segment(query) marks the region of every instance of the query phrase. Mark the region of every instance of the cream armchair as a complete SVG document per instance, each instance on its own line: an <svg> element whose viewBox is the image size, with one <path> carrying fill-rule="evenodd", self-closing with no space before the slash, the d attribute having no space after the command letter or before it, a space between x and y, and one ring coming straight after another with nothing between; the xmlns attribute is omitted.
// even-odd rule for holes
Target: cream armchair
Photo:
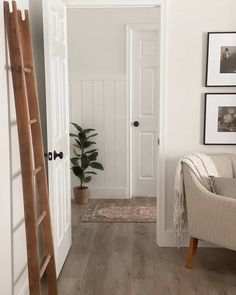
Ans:
<svg viewBox="0 0 236 295"><path fill-rule="evenodd" d="M191 268L193 263L193 259L196 253L198 240L203 240L219 246L233 250L236 250L236 199L214 194L207 190L198 180L195 175L191 172L185 163L183 168L184 174L184 180L186 200L189 232L190 237L190 242L187 260L186 261L186 267ZM209 156L213 159L220 177L231 178L236 178L236 155L228 154L219 154Z"/></svg>

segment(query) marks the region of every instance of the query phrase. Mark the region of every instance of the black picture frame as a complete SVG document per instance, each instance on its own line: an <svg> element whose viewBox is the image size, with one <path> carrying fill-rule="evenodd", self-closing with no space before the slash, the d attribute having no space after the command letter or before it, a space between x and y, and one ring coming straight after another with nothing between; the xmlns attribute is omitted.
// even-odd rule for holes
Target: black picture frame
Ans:
<svg viewBox="0 0 236 295"><path fill-rule="evenodd" d="M236 49L236 31L228 31L226 32L208 32L207 37L207 52L206 65L206 69L205 86L208 87L236 87L236 72L234 73L230 73L234 76L235 74L235 82L226 84L222 81L221 83L210 83L209 78L210 75L212 62L211 63L212 58L214 60L212 56L210 56L210 49L215 46L212 43L211 37L216 36L224 36L235 35L235 43L234 45ZM220 74L224 79L225 80L228 74L225 75L225 73L222 74L219 72L214 74ZM219 54L218 58L220 62L220 58L221 60L220 50L219 52L218 50ZM218 68L219 70L221 69L219 68Z"/></svg>
<svg viewBox="0 0 236 295"><path fill-rule="evenodd" d="M212 106L209 104L209 100L211 100L213 105L215 104L214 108L215 107L218 106L218 108L231 108L233 107L235 110L235 115L236 113L236 93L206 93L205 95L205 99L204 120L204 125L203 140L203 144L206 145L236 145L236 131L234 132L216 132L216 130L212 130L220 135L218 140L217 142L217 138L215 141L209 138L209 132L211 132L208 125L208 121L209 119L212 125L212 118L213 120L213 126L217 127L219 123L218 122L219 117L209 117L209 110L208 108ZM225 138L225 140L222 139L223 136L228 137L231 135L230 141ZM218 103L217 98L217 97L222 98L222 102ZM233 104L232 107L230 102L229 103L229 99L232 100ZM236 127L236 118L235 120L235 129Z"/></svg>

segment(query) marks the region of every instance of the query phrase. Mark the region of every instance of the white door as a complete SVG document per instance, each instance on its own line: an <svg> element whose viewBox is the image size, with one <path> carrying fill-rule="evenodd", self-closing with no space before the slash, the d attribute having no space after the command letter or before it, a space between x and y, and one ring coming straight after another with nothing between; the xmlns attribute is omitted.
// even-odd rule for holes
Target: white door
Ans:
<svg viewBox="0 0 236 295"><path fill-rule="evenodd" d="M159 53L158 30L134 30L132 38L132 61L131 59L132 69L131 81L132 89L132 133L132 196L156 196L156 190L157 184L156 180L157 154L158 145L157 128L158 120L157 116L158 112L159 64Z"/></svg>
<svg viewBox="0 0 236 295"><path fill-rule="evenodd" d="M52 160L48 160L49 192L52 215L52 221L54 242L57 274L59 274L67 255L71 245L71 199L69 145L69 108L68 85L67 53L66 22L66 8L62 0L43 0L44 39L45 55L46 89L47 111L47 124L48 146L48 151L52 153ZM62 152L63 154L62 160L59 156L53 157Z"/></svg>

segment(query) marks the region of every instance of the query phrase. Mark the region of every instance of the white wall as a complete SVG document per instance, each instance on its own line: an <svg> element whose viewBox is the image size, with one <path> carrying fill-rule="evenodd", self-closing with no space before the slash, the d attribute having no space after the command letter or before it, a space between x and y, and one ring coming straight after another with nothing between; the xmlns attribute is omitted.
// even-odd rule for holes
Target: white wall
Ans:
<svg viewBox="0 0 236 295"><path fill-rule="evenodd" d="M5 50L6 42L4 34L3 15L2 2L1 0L0 15L1 24L0 29L0 64L2 75L0 80L2 92L1 99L1 131L1 160L0 179L1 183L0 188L0 206L2 210L0 230L1 234L0 253L1 258L0 269L1 276L0 283L0 288L4 294L9 295L13 294L18 295L28 294L28 280L27 269L26 248L25 227L24 223L23 202L21 179L21 173L19 157L19 150L14 102L14 98L12 90L12 86L10 66L8 60L6 61ZM27 0L17 2L19 8L27 8L29 4Z"/></svg>
<svg viewBox="0 0 236 295"><path fill-rule="evenodd" d="M127 176L128 178L128 144L127 133L129 125L128 118L128 102L126 98L126 62L125 58L126 52L126 24L135 23L159 23L159 8L128 8L110 9L107 8L103 9L68 9L68 42L69 64L70 91L71 105L71 121L78 122L83 126L93 127L98 131L97 144L100 152L99 159L104 165L104 172L100 172L91 185L93 188L92 197L113 198L125 198L129 195ZM73 185L79 182L73 177Z"/></svg>
<svg viewBox="0 0 236 295"><path fill-rule="evenodd" d="M231 152L236 152L236 146L206 146L202 145L203 139L204 111L204 92L235 92L236 88L204 88L206 61L207 37L207 32L212 31L235 31L236 25L235 10L236 12L236 0L230 0L221 1L209 0L202 1L196 0L183 0L173 1L169 0L168 15L168 31L167 86L167 121L166 172L166 230L167 244L173 245L173 231L172 226L173 204L173 190L175 169L177 161L182 155L196 151L208 153Z"/></svg>
<svg viewBox="0 0 236 295"><path fill-rule="evenodd" d="M81 75L125 75L126 68L125 61L125 24L144 23L159 23L159 8L117 8L119 9L110 8L100 9L68 9L68 41L69 63L69 76L71 80Z"/></svg>
<svg viewBox="0 0 236 295"><path fill-rule="evenodd" d="M1 259L0 268L1 277L0 275L0 290L6 290L6 294L11 294L12 284L12 267L11 260L12 262L11 241L12 237L11 230L11 201L10 172L10 156L9 151L10 147L9 142L9 129L8 106L7 72L5 69L6 62L5 49L4 23L3 10L3 3L1 0L0 7L0 70L3 74L0 79L0 86L2 94L0 97L1 112L0 121L0 134L2 139L0 147L0 159L1 163L0 176L0 208L4 208L1 213L0 232L1 232L0 255Z"/></svg>

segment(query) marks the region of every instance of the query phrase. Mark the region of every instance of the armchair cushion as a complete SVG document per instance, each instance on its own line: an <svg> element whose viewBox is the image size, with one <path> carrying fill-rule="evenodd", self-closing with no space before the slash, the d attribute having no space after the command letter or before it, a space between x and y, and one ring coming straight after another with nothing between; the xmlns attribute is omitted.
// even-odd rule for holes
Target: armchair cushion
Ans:
<svg viewBox="0 0 236 295"><path fill-rule="evenodd" d="M218 195L224 196L236 199L236 178L231 178L215 177L211 177L215 193Z"/></svg>
<svg viewBox="0 0 236 295"><path fill-rule="evenodd" d="M235 157L235 155L227 154L213 154L215 155L210 155L215 165L217 170L220 177L228 178L232 178L236 176L234 176L233 165L232 161L234 160L235 162L234 162L236 165Z"/></svg>

